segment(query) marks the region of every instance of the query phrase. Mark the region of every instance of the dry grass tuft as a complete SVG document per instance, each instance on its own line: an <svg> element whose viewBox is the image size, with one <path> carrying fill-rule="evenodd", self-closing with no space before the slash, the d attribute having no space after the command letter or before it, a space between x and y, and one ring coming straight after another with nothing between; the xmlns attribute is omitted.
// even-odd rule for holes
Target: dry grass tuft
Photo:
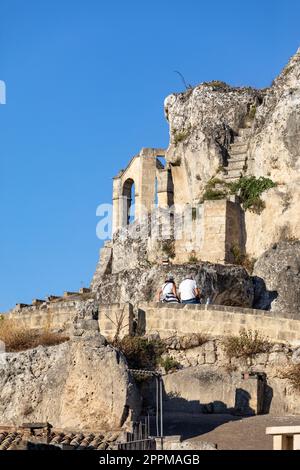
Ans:
<svg viewBox="0 0 300 470"><path fill-rule="evenodd" d="M290 382L292 386L296 391L300 392L300 364L296 364L298 365L293 365L288 367L282 371L281 370L280 377L280 378L285 379L286 379Z"/></svg>
<svg viewBox="0 0 300 470"><path fill-rule="evenodd" d="M256 330L255 331L242 329L239 334L239 336L229 336L223 340L223 344L226 354L229 359L236 357L237 358L246 358L251 357L257 354L269 352L272 345L268 339L264 337Z"/></svg>
<svg viewBox="0 0 300 470"><path fill-rule="evenodd" d="M159 340L149 340L145 338L138 336L130 337L132 336L125 336L125 337L115 342L113 345L119 349L125 356L127 360L128 364L131 369L142 369L155 370L159 364L162 355L165 350L163 343Z"/></svg>
<svg viewBox="0 0 300 470"><path fill-rule="evenodd" d="M3 318L0 322L0 339L5 345L6 352L17 352L35 348L40 345L45 346L53 346L69 340L69 338L60 334L52 332L48 329L39 331L29 329L21 325L15 320Z"/></svg>

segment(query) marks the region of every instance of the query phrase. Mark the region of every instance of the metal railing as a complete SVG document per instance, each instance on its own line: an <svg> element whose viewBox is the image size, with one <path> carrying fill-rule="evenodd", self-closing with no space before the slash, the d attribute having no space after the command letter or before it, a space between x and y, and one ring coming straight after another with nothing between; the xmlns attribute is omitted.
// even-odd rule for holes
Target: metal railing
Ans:
<svg viewBox="0 0 300 470"><path fill-rule="evenodd" d="M118 443L118 450L156 450L156 439L151 436L150 427L150 419L149 415L147 417L133 424L133 430L131 433L127 433L127 441L123 443ZM157 371L137 370L130 369L130 371L134 376L143 377L151 377L155 378L156 384L156 433L156 438L161 437L161 444L163 449L163 384L161 376Z"/></svg>
<svg viewBox="0 0 300 470"><path fill-rule="evenodd" d="M156 442L154 438L149 438L147 439L140 440L134 441L130 441L126 443L122 443L118 445L118 450L156 450Z"/></svg>

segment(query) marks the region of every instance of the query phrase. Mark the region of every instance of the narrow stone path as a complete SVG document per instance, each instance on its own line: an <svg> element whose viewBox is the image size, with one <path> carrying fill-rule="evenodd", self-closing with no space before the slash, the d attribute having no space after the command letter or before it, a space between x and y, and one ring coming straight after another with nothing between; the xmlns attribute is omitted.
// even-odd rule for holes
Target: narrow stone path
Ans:
<svg viewBox="0 0 300 470"><path fill-rule="evenodd" d="M239 129L239 134L234 140L230 147L229 152L228 166L226 168L228 172L224 178L226 182L233 182L239 179L244 174L246 170L247 160L247 155L249 140L250 128Z"/></svg>

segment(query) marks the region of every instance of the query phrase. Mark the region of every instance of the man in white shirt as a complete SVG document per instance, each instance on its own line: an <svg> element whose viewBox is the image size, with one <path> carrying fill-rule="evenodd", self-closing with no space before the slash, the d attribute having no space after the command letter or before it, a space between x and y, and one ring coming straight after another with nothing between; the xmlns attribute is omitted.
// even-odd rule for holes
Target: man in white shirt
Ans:
<svg viewBox="0 0 300 470"><path fill-rule="evenodd" d="M198 288L195 280L193 274L192 274L188 276L180 284L178 292L180 297L181 303L188 304L199 304L200 302L200 289Z"/></svg>

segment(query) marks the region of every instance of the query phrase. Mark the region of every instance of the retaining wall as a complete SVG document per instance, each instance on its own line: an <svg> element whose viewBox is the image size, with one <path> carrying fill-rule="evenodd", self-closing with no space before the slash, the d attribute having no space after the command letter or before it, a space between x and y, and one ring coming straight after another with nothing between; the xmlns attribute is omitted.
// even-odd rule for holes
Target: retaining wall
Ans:
<svg viewBox="0 0 300 470"><path fill-rule="evenodd" d="M138 326L139 330L147 334L158 333L161 338L166 338L177 334L181 336L185 334L196 333L203 333L212 336L221 336L238 335L242 328L254 330L257 330L274 342L279 342L290 343L294 345L300 344L300 315L287 313L280 318L266 311L214 305L193 305L153 303L140 305Z"/></svg>
<svg viewBox="0 0 300 470"><path fill-rule="evenodd" d="M276 316L270 312L266 311L214 305L195 305L152 303L140 305L138 312L137 329L140 334L147 334L158 333L162 339L178 334L180 336L192 333L202 333L215 337L219 336L238 335L242 328L257 330L274 342L282 342L294 345L300 344L300 315L285 313L280 317ZM23 325L32 329L43 328L60 329L69 330L81 304L81 300L50 302L38 307L32 306L20 309L14 309L9 314L10 318L15 319ZM115 304L111 305L99 305L99 326L101 334L109 338L113 338L118 330L120 337L133 333L135 329L133 309L130 304Z"/></svg>

